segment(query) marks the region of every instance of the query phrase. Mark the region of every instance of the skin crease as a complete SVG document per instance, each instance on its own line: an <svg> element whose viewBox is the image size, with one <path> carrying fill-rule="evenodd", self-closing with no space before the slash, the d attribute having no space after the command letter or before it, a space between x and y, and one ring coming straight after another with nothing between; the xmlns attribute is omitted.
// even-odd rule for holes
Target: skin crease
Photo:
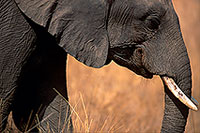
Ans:
<svg viewBox="0 0 200 133"><path fill-rule="evenodd" d="M47 131L48 121L53 131L57 132L61 131L65 127L65 132L72 131L72 127L69 106L65 100L68 100L66 89L66 79L65 75L66 59L67 53L73 56L78 60L91 67L101 67L113 60L118 64L128 68L137 74L147 78L152 78L153 75L167 76L173 78L178 85L189 98L191 94L191 75L190 64L186 48L181 33L177 16L173 8L171 1L167 0L111 0L107 1L99 0L70 0L55 0L51 1L41 0L36 0L32 3L31 1L15 0L3 0L0 4L0 15L5 17L5 19L11 18L7 22L1 21L0 29L6 35L0 34L0 48L1 58L0 72L1 76L0 85L0 98L6 101L0 108L0 118L5 119L0 125L2 131L5 127L6 119L11 110L13 111L13 118L18 129L23 131L31 129L35 125L36 115L37 113L40 121L47 119L41 124L42 130ZM188 108L175 98L165 85L165 108L161 132L184 132L188 114ZM9 56L11 52L17 55L17 59ZM65 118L69 118L69 122L65 123ZM12 79L9 83L5 78ZM59 121L60 114L63 119ZM14 42L6 42L11 39ZM29 122L30 113L32 117ZM6 14L8 11L11 16ZM58 92L52 89L56 88ZM31 131L37 131L36 128ZM20 28L19 35L21 36L17 36ZM63 97L57 94L60 93ZM68 113L66 117L66 110ZM18 53L24 53L23 55Z"/></svg>

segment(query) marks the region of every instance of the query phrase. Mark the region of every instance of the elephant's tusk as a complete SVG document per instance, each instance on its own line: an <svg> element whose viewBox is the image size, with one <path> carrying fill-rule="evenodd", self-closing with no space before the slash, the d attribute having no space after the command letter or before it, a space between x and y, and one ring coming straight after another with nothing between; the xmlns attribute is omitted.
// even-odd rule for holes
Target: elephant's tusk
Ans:
<svg viewBox="0 0 200 133"><path fill-rule="evenodd" d="M181 102L191 109L197 111L198 109L196 105L186 96L176 84L172 78L166 77L162 77L162 78L169 89L173 94L174 96L178 98Z"/></svg>

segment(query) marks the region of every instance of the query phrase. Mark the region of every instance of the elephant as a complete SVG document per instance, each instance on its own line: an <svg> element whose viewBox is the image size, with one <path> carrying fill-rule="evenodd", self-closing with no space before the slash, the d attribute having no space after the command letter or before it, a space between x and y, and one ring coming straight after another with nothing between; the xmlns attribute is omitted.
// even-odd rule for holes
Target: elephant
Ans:
<svg viewBox="0 0 200 133"><path fill-rule="evenodd" d="M68 54L89 67L100 68L108 64L112 61L131 70L133 72L146 78L151 78L155 75L159 75L163 82L165 94L165 104L161 132L184 132L190 108L197 110L197 107L190 101L192 84L191 71L190 63L186 47L184 43L180 28L178 17L175 11L171 0L1 0L0 3L0 101L0 131L4 130L7 124L8 115L12 112L12 117L17 128L21 131L37 132L41 131L45 132L49 131L54 132L73 132L73 127L66 85L66 66Z"/></svg>

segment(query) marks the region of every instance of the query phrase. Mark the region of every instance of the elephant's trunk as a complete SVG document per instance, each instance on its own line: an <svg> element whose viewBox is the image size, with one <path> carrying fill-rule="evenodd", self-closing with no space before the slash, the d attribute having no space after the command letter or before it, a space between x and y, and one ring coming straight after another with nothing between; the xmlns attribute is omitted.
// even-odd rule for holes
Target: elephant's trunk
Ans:
<svg viewBox="0 0 200 133"><path fill-rule="evenodd" d="M181 101L176 98L165 84L164 86L165 90L165 106L164 115L163 119L161 132L167 132L171 133L176 132L176 133L180 132L180 133L184 132L186 124L189 111L189 108L182 103ZM173 78L184 94L189 98L191 98L191 92L192 84L191 75L191 71L189 59L187 54L186 49L184 46L184 43L181 37L181 41L179 41L180 45L182 45L181 49L177 50L179 55L178 57L172 59L177 63L175 64L174 65L174 69L175 77L173 77Z"/></svg>
<svg viewBox="0 0 200 133"><path fill-rule="evenodd" d="M176 132L180 132L180 133L184 132L186 124L189 111L188 107L187 107L176 98L175 97L171 92L165 84L165 106L164 115L163 119L161 132L167 132L171 133ZM190 66L188 66L187 70L186 70L181 74L179 75L182 77L177 77L177 81L176 79L178 85L185 94L190 98L191 96L191 79L190 70Z"/></svg>
<svg viewBox="0 0 200 133"><path fill-rule="evenodd" d="M148 42L145 43L144 58L143 60L145 68L152 73L161 76L161 78L166 77L172 78L186 96L190 99L191 97L191 90L192 86L191 71L190 63L186 48L180 31L180 28L177 21L177 24L171 25L162 25L167 27L168 31L163 32L163 31L158 32L156 36ZM165 95L165 106L164 117L163 119L161 132L167 132L171 133L176 132L184 132L187 119L189 111L189 108L185 105L177 98L174 96L165 83L164 81ZM176 19L173 21L177 20L179 19Z"/></svg>

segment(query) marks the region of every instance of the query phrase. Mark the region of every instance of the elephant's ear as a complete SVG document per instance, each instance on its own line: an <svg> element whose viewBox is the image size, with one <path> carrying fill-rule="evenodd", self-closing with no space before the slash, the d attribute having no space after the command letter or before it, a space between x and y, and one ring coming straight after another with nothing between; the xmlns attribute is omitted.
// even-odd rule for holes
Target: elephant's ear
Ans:
<svg viewBox="0 0 200 133"><path fill-rule="evenodd" d="M106 28L106 17L108 13L108 4L107 0L15 0L18 6L23 13L33 21L37 24L41 25L47 29L49 33L55 37L58 43L65 51L73 56L78 60L89 66L96 67L100 67L104 65L106 61L108 52L108 48L109 44L107 31Z"/></svg>

